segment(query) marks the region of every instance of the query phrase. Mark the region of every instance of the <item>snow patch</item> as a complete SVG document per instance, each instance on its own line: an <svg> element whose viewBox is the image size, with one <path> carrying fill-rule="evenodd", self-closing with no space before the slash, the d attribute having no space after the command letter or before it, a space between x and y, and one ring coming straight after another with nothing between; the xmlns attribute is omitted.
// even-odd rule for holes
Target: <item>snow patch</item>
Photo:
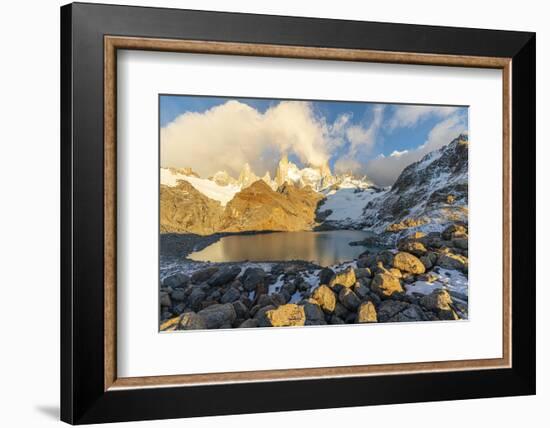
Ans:
<svg viewBox="0 0 550 428"><path fill-rule="evenodd" d="M223 207L241 190L240 186L233 184L229 184L225 186L220 185L211 180L199 178L178 173L166 168L161 168L161 175L160 180L161 184L172 187L177 185L179 180L183 180L187 182L202 194L209 198L220 202Z"/></svg>
<svg viewBox="0 0 550 428"><path fill-rule="evenodd" d="M363 211L367 203L380 193L373 190L361 190L356 187L344 188L341 187L340 189L327 192L325 201L320 209L321 211L330 210L333 212L325 219L331 221L340 221L347 220L358 221L361 219Z"/></svg>
<svg viewBox="0 0 550 428"><path fill-rule="evenodd" d="M417 281L411 284L405 284L406 294L408 295L419 294L426 295L431 294L434 290L443 288L443 284L438 282L434 282L430 283L425 281Z"/></svg>
<svg viewBox="0 0 550 428"><path fill-rule="evenodd" d="M283 285L284 285L284 281L283 279L284 275L282 274L280 275L279 275L275 283L269 285L268 291L268 295L270 295L274 293L278 293Z"/></svg>

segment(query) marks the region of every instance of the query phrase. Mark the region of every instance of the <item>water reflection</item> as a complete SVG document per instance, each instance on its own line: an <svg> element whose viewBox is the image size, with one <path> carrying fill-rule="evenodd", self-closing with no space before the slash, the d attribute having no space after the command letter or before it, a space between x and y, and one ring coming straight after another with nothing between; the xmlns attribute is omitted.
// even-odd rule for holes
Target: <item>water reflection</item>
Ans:
<svg viewBox="0 0 550 428"><path fill-rule="evenodd" d="M360 246L349 246L350 242L364 239L369 232L357 231L339 231L309 232L282 232L251 235L235 235L224 237L215 243L204 249L193 253L188 256L191 260L218 262L257 261L272 261L299 260L310 261L325 266L352 260L366 249Z"/></svg>

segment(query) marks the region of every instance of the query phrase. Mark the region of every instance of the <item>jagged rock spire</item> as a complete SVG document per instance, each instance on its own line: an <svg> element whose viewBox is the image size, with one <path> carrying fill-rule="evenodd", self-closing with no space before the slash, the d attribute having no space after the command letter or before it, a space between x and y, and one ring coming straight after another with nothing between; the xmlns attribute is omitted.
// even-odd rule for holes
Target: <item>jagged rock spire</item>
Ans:
<svg viewBox="0 0 550 428"><path fill-rule="evenodd" d="M248 163L245 163L242 170L241 171L238 179L238 183L243 189L249 186L253 183L259 179L254 173Z"/></svg>

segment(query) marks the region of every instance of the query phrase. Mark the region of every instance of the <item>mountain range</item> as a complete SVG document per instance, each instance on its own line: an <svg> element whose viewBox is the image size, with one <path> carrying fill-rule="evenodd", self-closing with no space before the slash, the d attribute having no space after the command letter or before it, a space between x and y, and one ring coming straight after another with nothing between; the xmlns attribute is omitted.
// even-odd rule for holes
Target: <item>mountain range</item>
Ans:
<svg viewBox="0 0 550 428"><path fill-rule="evenodd" d="M190 168L161 168L160 198L161 202L160 232L193 233L204 235L220 232L313 230L317 228L334 229L367 229L379 232L398 232L412 227L427 230L438 230L451 221L467 221L468 209L468 136L463 133L446 146L427 154L421 159L405 168L390 189L377 186L366 177L356 177L350 174L334 175L328 165L299 167L285 156L279 161L274 178L267 172L261 177L257 176L248 164L244 165L237 179L224 171L219 171L207 178L202 178Z"/></svg>

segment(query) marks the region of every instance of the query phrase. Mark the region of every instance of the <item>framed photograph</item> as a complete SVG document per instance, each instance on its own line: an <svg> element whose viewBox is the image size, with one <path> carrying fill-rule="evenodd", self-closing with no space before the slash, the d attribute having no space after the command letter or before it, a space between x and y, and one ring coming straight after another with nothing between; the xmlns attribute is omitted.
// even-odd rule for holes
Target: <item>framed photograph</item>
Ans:
<svg viewBox="0 0 550 428"><path fill-rule="evenodd" d="M62 263L61 304L61 419L72 424L170 418L535 394L535 33L75 3L61 8L61 230Z"/></svg>

